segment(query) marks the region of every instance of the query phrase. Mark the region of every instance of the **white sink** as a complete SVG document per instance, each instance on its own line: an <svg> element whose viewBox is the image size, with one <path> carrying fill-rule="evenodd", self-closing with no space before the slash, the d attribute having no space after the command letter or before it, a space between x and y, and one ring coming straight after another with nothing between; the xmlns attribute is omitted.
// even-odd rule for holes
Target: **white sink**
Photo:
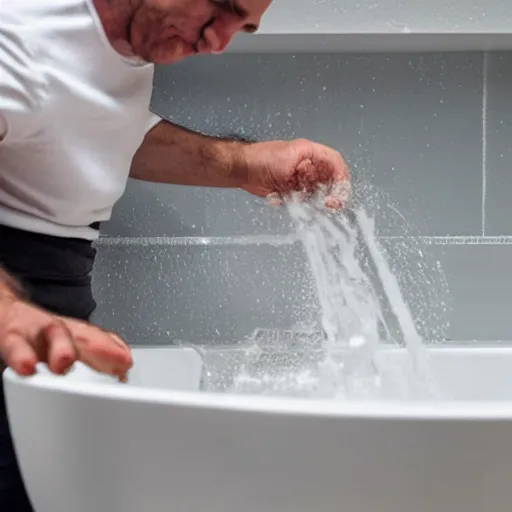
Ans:
<svg viewBox="0 0 512 512"><path fill-rule="evenodd" d="M408 403L402 402L338 402L204 393L198 392L203 363L196 350L179 348L134 349L136 368L129 385L120 385L81 366L67 377L54 377L43 370L32 378L20 378L8 369L4 374L8 410L21 467L36 512L487 512L510 512L512 505L512 348L441 348L431 350L432 366L441 388L450 396L450 401ZM391 352L385 357L399 357L399 352Z"/></svg>

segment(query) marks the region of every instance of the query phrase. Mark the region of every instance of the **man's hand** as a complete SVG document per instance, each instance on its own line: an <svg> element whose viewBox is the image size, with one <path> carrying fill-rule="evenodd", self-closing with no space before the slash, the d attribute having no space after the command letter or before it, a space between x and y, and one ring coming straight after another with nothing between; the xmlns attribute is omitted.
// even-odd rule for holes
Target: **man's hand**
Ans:
<svg viewBox="0 0 512 512"><path fill-rule="evenodd" d="M248 183L241 187L246 191L261 197L271 197L279 202L286 196L294 192L301 192L306 199L321 187L326 187L326 206L333 208L339 208L344 206L348 200L350 191L349 171L340 153L328 147L306 140L299 139L291 142L279 141L246 144L242 153L243 161L241 165L245 166Z"/></svg>
<svg viewBox="0 0 512 512"><path fill-rule="evenodd" d="M326 187L326 205L335 208L344 207L350 192L349 172L340 153L328 147L307 140L260 142L248 143L235 137L225 139L205 136L174 125L163 120L150 131L133 159L130 174L132 178L153 182L197 186L240 188L261 197L271 196L272 202L280 202L293 192L298 192L307 197L321 188Z"/></svg>
<svg viewBox="0 0 512 512"><path fill-rule="evenodd" d="M76 361L80 361L98 371L117 377L122 381L126 381L126 375L132 364L130 351L126 344L117 336L81 321L53 315L11 295L0 294L0 356L8 366L22 376L34 375L36 363L45 362L51 371L57 374L65 374Z"/></svg>

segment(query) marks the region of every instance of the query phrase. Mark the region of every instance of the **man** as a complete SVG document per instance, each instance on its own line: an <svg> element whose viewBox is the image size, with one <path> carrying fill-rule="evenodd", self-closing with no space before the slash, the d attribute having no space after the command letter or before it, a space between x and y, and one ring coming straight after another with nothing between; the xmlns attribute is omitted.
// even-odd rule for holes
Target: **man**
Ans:
<svg viewBox="0 0 512 512"><path fill-rule="evenodd" d="M87 323L95 305L91 292L90 279L95 252L91 244L98 235L99 223L108 220L112 207L123 193L128 177L154 182L238 188L261 197L272 195L279 199L294 191L311 192L322 183L333 191L347 180L347 171L342 158L335 150L304 140L265 142L252 144L202 136L166 122L149 113L154 63L169 64L194 54L222 52L236 32L255 32L270 0L1 0L0 15L0 265L0 358L22 376L34 374L36 362L44 362L57 374L65 373L76 360L123 380L132 363L128 347L120 338ZM0 386L0 511L20 512L31 510L16 463ZM340 198L333 193L329 199L331 206L337 206Z"/></svg>

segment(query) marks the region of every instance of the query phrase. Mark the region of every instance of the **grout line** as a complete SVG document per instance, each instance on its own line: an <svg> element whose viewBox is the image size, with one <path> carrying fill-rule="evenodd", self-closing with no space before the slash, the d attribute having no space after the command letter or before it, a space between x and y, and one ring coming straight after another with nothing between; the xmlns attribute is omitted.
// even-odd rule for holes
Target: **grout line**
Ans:
<svg viewBox="0 0 512 512"><path fill-rule="evenodd" d="M393 240L408 239L417 241L426 245L512 245L512 236L419 236L403 237L397 236L395 237L380 237L381 240Z"/></svg>
<svg viewBox="0 0 512 512"><path fill-rule="evenodd" d="M488 125L487 121L488 113L488 64L489 56L488 52L485 52L483 58L483 79L482 102L482 206L482 236L485 236L486 220L486 210L487 188L487 159L488 139L487 135Z"/></svg>
<svg viewBox="0 0 512 512"><path fill-rule="evenodd" d="M255 235L251 236L202 237L120 237L102 236L96 241L96 245L103 246L208 246L214 247L229 246L248 246L261 245L282 246L294 244L300 240L295 235ZM379 241L396 241L407 240L421 243L425 245L512 245L512 236L380 236Z"/></svg>
<svg viewBox="0 0 512 512"><path fill-rule="evenodd" d="M295 235L263 235L241 236L227 236L215 237L187 236L145 237L123 237L101 236L95 243L99 245L131 245L154 246L162 245L167 246L234 246L269 245L276 246L293 244L299 240Z"/></svg>

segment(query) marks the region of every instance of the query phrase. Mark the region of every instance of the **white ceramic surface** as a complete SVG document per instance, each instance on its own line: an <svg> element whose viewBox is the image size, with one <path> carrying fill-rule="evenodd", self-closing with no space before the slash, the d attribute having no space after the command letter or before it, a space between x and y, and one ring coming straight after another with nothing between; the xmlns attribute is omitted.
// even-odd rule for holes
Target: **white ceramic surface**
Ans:
<svg viewBox="0 0 512 512"><path fill-rule="evenodd" d="M67 377L54 377L44 372L24 380L8 370L4 374L8 410L23 474L36 512L496 512L510 512L512 505L512 348L479 348L433 349L431 362L441 386L449 391L453 400L440 403L343 403L197 393L201 372L201 358L193 349L148 349L135 349L136 368L131 385L120 385L81 367Z"/></svg>

